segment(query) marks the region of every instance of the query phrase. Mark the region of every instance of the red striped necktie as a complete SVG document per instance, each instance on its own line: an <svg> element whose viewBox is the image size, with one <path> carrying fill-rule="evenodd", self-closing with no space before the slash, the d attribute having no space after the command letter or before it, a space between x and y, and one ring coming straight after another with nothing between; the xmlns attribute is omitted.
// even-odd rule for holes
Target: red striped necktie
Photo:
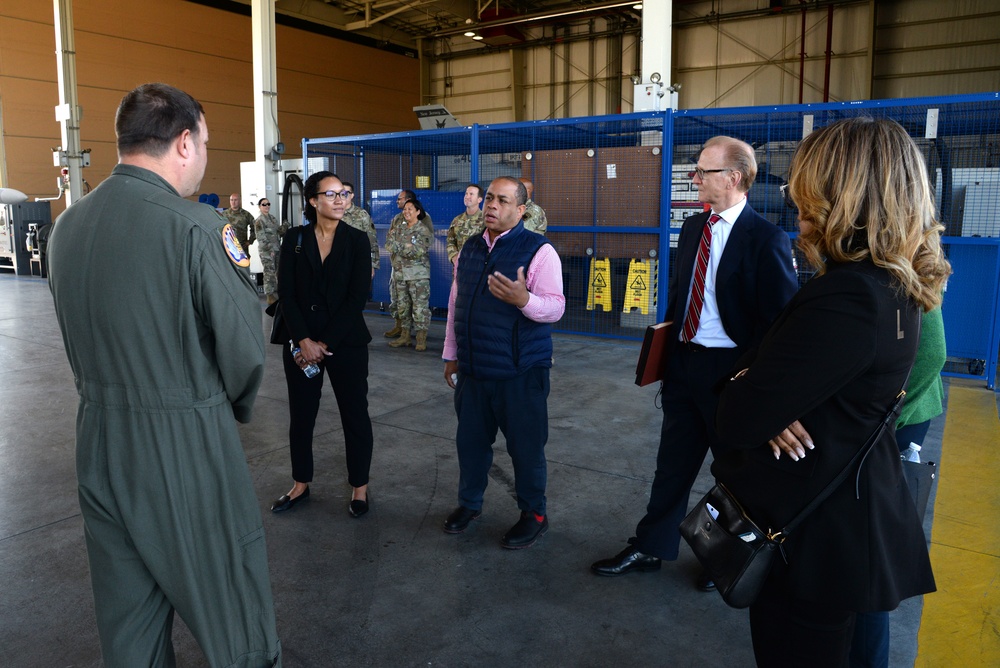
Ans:
<svg viewBox="0 0 1000 668"><path fill-rule="evenodd" d="M694 337L697 331L704 299L705 282L714 224L722 218L716 214L712 214L704 226L697 256L690 301L685 317L681 340L689 343Z"/></svg>

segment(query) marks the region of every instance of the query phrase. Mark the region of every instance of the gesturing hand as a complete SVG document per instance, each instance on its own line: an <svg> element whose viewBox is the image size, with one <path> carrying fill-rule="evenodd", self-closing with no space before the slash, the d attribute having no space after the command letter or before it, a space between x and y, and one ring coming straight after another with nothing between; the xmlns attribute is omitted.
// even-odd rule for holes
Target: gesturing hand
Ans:
<svg viewBox="0 0 1000 668"><path fill-rule="evenodd" d="M504 302L523 308L529 302L529 293L526 286L524 267L520 266L517 272L517 279L512 281L498 271L488 276L488 286L492 295Z"/></svg>

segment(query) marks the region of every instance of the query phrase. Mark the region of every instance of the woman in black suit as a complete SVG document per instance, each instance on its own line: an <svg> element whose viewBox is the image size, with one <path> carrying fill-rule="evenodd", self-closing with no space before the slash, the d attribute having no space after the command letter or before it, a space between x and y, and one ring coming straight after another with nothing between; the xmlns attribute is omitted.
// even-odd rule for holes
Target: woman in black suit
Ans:
<svg viewBox="0 0 1000 668"><path fill-rule="evenodd" d="M858 118L837 122L804 138L791 161L789 191L799 211L799 246L818 273L791 300L756 350L742 359L737 373L722 391L717 418L720 439L732 449L716 459L711 470L761 525L777 529L785 525L832 480L861 448L906 381L918 344L920 314L940 304L943 284L951 270L940 247L940 227L934 219L932 193L921 154L904 129L893 121ZM885 431L863 463L785 540L786 563L779 559L757 601L749 609L755 655L759 666L846 666L855 612L892 610L903 599L935 590L924 534L906 488L892 429Z"/></svg>
<svg viewBox="0 0 1000 668"><path fill-rule="evenodd" d="M367 489L373 442L371 422L368 412L368 345L371 337L362 313L370 291L371 261L369 241L365 233L340 223L347 204L347 192L337 175L324 171L310 176L303 188L305 216L312 224L286 232L281 248L278 275L279 304L292 341L299 350L293 357L291 346L284 348L283 359L288 389L290 421L289 433L293 483L291 490L276 500L270 509L275 512L287 510L308 498L313 474L313 431L322 393L323 373L308 378L303 369L314 363L327 372L335 394L342 420L349 482L353 489L349 510L352 516L359 517L368 511Z"/></svg>

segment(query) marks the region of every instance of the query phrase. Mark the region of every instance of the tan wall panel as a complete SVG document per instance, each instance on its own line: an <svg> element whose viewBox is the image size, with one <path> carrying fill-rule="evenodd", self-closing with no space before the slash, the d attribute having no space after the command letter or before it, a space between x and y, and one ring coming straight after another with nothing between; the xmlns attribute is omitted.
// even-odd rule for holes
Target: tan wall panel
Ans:
<svg viewBox="0 0 1000 668"><path fill-rule="evenodd" d="M239 163L253 159L254 148L251 17L177 0L159 0L155 3L126 0L74 0L74 13L79 103L83 109L81 146L91 149L92 166L84 170L84 178L95 188L117 163L113 125L115 110L124 93L140 83L163 80L186 90L205 105L210 137L209 166L200 192L215 192L223 198L239 187ZM301 138L409 130L418 127L411 107L419 103L418 60L292 28L277 25L278 115L287 158L301 155ZM52 4L35 0L3 0L0 10L0 114L3 124L8 185L34 196L54 196L57 170L52 164L51 148L60 144L60 128L53 115L58 96ZM52 203L54 216L64 209L61 201Z"/></svg>
<svg viewBox="0 0 1000 668"><path fill-rule="evenodd" d="M0 77L27 78L37 78L42 77L54 80L56 76L56 61L54 57L54 29L51 23L51 6L50 8L49 25L0 15L0 34L2 38L0 45Z"/></svg>

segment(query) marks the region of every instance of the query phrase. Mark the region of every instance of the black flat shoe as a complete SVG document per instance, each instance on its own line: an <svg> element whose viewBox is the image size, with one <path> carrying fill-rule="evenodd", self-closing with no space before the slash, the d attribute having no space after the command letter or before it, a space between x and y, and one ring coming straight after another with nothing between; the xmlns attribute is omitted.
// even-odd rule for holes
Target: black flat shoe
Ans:
<svg viewBox="0 0 1000 668"><path fill-rule="evenodd" d="M444 532L451 534L458 534L465 531L471 521L478 519L481 515L481 510L473 510L459 505L446 519L444 525Z"/></svg>
<svg viewBox="0 0 1000 668"><path fill-rule="evenodd" d="M644 554L630 546L614 557L597 561L591 565L591 569L594 574L611 577L623 575L634 570L642 572L659 570L661 566L661 559L653 556Z"/></svg>
<svg viewBox="0 0 1000 668"><path fill-rule="evenodd" d="M303 493L296 497L292 498L287 494L281 496L271 505L271 511L277 513L292 509L297 504L308 499L310 492L308 486Z"/></svg>
<svg viewBox="0 0 1000 668"><path fill-rule="evenodd" d="M706 571L703 571L698 577L696 581L696 587L701 591L709 592L716 590L716 585L713 580L711 575Z"/></svg>
<svg viewBox="0 0 1000 668"><path fill-rule="evenodd" d="M369 511L369 504L367 499L365 500L352 500L349 505L349 514L353 517L358 518L365 514Z"/></svg>

